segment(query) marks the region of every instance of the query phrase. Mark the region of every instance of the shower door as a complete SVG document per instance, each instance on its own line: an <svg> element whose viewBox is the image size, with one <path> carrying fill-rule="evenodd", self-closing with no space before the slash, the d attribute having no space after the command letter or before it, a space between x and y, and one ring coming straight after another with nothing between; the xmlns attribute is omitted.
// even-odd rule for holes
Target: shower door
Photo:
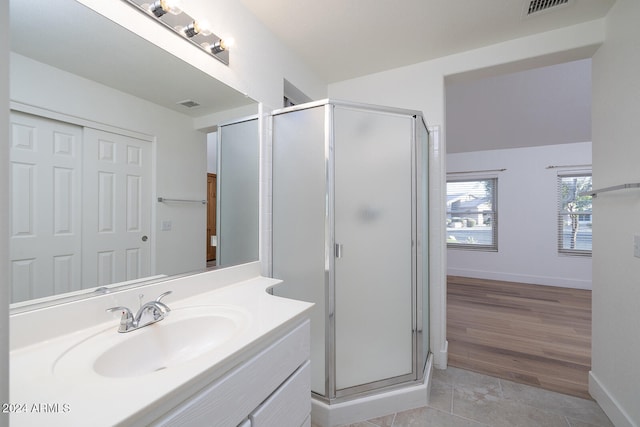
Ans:
<svg viewBox="0 0 640 427"><path fill-rule="evenodd" d="M338 106L333 109L334 159L334 218L335 258L334 263L335 327L335 397L414 379L414 339L413 284L415 256L412 244L415 232L414 201L415 178L413 148L414 117L410 116Z"/></svg>

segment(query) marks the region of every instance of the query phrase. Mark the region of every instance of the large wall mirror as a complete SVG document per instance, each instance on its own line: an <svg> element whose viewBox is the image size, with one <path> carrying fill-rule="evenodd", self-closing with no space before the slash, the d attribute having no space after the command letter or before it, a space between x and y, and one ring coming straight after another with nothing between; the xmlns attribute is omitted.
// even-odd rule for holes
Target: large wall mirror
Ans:
<svg viewBox="0 0 640 427"><path fill-rule="evenodd" d="M10 0L11 39L10 74L11 119L10 169L10 253L12 305L13 311L94 295L118 284L132 287L148 279L154 280L258 259L258 120L246 118L258 112L256 102L74 0ZM242 228L244 235L228 237L229 247L225 254L225 239L216 239L218 234L225 235L225 221L219 221L215 232L211 230L211 212L221 218L246 218L253 226ZM227 154L218 147L218 159L211 162L211 142L223 148L235 138L248 146ZM220 175L226 170L251 172L249 176L228 178ZM225 257L223 262L217 261L212 245ZM246 187L234 189L233 180L240 181ZM217 194L221 180L226 194ZM224 211L232 206L237 213ZM211 175L219 181L211 185ZM225 169L226 161L234 164ZM212 163L218 170L210 171Z"/></svg>

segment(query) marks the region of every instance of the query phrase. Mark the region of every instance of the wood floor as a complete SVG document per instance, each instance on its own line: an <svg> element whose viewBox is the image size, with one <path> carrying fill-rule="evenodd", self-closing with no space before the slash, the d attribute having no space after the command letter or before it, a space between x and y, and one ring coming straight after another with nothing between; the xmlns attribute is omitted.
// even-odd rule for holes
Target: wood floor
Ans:
<svg viewBox="0 0 640 427"><path fill-rule="evenodd" d="M449 344L449 365L588 399L588 374L591 362L591 291L448 276L447 337Z"/></svg>

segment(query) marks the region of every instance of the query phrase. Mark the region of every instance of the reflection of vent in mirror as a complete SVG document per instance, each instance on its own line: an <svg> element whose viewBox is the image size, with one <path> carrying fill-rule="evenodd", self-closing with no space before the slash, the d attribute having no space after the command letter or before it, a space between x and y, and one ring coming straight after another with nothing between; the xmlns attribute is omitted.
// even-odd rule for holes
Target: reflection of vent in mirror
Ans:
<svg viewBox="0 0 640 427"><path fill-rule="evenodd" d="M188 108L192 108L200 106L200 104L192 100L185 100L177 103L177 104L182 105Z"/></svg>
<svg viewBox="0 0 640 427"><path fill-rule="evenodd" d="M526 17L549 11L556 8L564 6L568 6L573 0L525 0L525 6L523 16Z"/></svg>

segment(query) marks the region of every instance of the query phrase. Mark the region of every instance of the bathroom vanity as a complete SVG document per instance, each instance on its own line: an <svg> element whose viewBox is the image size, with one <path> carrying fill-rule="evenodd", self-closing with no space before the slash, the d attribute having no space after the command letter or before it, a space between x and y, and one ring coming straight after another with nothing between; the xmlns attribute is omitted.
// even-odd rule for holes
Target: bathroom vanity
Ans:
<svg viewBox="0 0 640 427"><path fill-rule="evenodd" d="M74 301L11 314L11 371L10 386L12 426L48 425L52 426L85 425L170 426L260 426L297 427L310 425L309 311L313 304L271 296L267 290L281 282L259 276L259 263L250 263L222 270L203 273L127 290L119 290ZM173 292L162 300L171 310L165 319L130 332L118 333L120 313L105 311L114 306L137 307L140 293L147 302L168 291Z"/></svg>

